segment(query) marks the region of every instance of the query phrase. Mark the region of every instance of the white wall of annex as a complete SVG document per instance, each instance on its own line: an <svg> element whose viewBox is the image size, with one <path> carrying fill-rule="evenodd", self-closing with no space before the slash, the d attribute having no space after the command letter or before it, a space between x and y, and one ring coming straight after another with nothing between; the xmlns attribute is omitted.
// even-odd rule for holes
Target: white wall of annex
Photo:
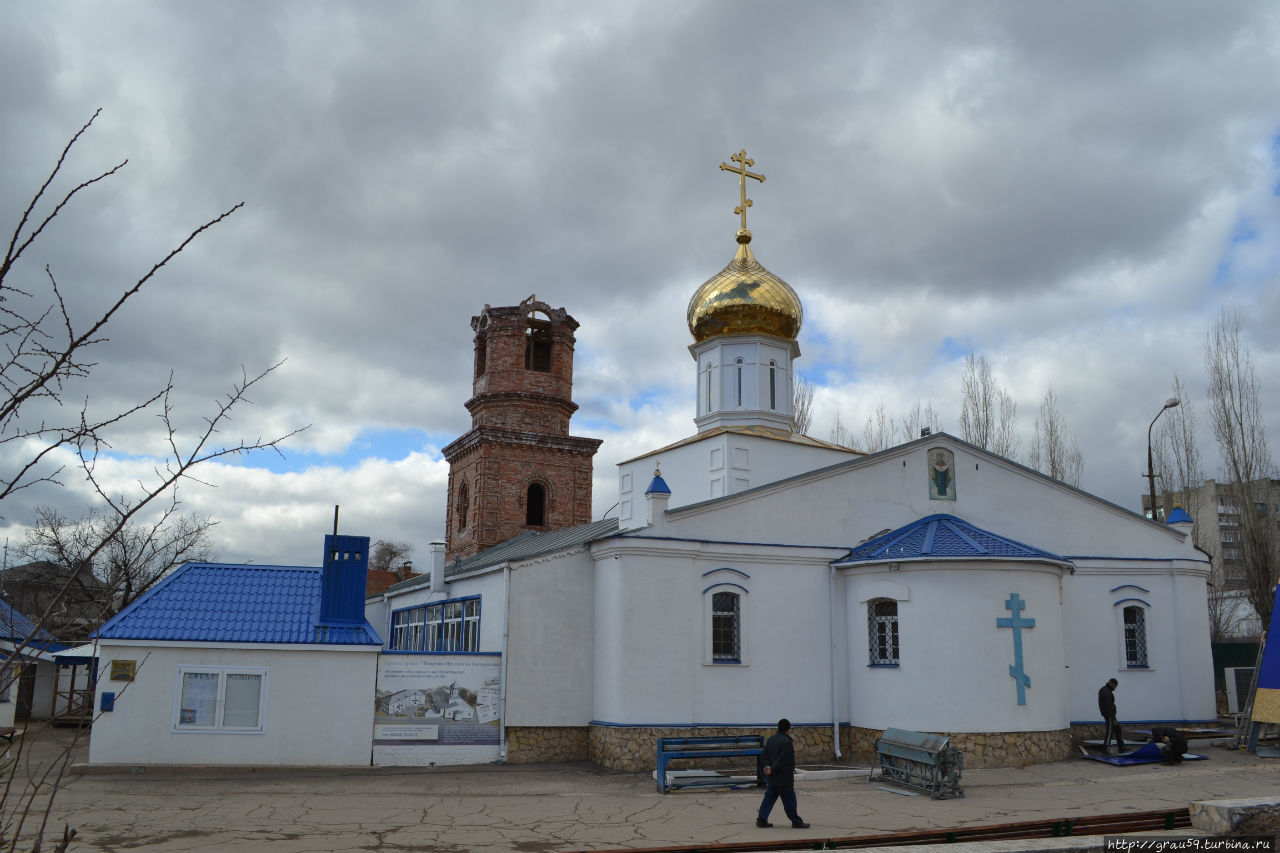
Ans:
<svg viewBox="0 0 1280 853"><path fill-rule="evenodd" d="M594 707L597 721L637 725L768 725L787 715L795 724L831 722L830 632L826 606L816 613L814 603L828 601L828 553L814 554L806 561L793 554L771 555L746 550L713 554L697 547L658 553L649 547L612 539L606 552L596 551L596 610L602 615L596 641ZM708 622L704 589L727 581L742 586L742 664L713 664L707 659ZM736 569L750 577L716 571L722 568Z"/></svg>
<svg viewBox="0 0 1280 853"><path fill-rule="evenodd" d="M902 564L900 571L859 571L844 578L848 631L852 725L870 728L892 727L933 732L1008 732L1058 730L1068 727L1066 663L1063 650L1063 609L1059 599L1059 569L1050 565L1014 563L1002 568L954 564ZM899 602L900 662L896 667L869 666L866 598L883 595L879 586L884 581L907 587L910 599ZM1020 615L1035 620L1035 627L1021 630L1024 668L1032 683L1025 689L1026 705L1018 705L1016 683L1009 671L1015 660L1013 629L997 627L997 619L1012 616L1005 604L1015 592L1026 604Z"/></svg>
<svg viewBox="0 0 1280 853"><path fill-rule="evenodd" d="M505 626L506 591L503 572L499 570L446 582L443 592L433 594L428 584L386 599L385 604L375 608L366 601L366 616L383 640L384 648L389 648L392 640L391 624L393 612L404 609L449 600L474 596L481 596L480 652L501 652ZM376 615L380 622L372 621Z"/></svg>
<svg viewBox="0 0 1280 853"><path fill-rule="evenodd" d="M507 645L506 726L584 726L592 719L593 645L595 631L594 566L586 549L565 555L514 567L511 573L509 639Z"/></svg>
<svg viewBox="0 0 1280 853"><path fill-rule="evenodd" d="M98 715L91 730L89 760L91 764L364 766L370 763L378 650L334 651L302 648L260 650L211 646L176 648L124 646L103 642L99 648L99 690L116 692L115 710ZM264 667L268 669L265 725L261 734L173 732L178 666ZM131 682L110 682L111 661L118 659L137 661L136 679Z"/></svg>

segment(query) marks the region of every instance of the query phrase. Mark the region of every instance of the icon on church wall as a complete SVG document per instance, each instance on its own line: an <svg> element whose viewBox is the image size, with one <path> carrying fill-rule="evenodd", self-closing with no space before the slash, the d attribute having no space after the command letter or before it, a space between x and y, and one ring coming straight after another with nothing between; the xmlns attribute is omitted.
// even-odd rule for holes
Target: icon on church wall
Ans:
<svg viewBox="0 0 1280 853"><path fill-rule="evenodd" d="M956 500L956 486L954 476L954 457L952 451L942 448L934 448L928 451L929 469L929 496L931 500Z"/></svg>

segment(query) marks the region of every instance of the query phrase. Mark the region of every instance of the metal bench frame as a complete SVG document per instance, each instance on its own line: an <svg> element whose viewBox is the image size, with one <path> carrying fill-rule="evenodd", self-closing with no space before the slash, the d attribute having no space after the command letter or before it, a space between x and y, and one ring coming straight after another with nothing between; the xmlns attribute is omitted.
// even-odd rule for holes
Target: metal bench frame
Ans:
<svg viewBox="0 0 1280 853"><path fill-rule="evenodd" d="M757 768L759 768L759 756L763 755L764 737L760 735L741 735L735 736L677 737L658 737L656 772L657 791L664 794L671 788L684 787L700 787L722 786L735 784L721 778L698 779L667 784L667 765L672 759L735 757L757 756Z"/></svg>

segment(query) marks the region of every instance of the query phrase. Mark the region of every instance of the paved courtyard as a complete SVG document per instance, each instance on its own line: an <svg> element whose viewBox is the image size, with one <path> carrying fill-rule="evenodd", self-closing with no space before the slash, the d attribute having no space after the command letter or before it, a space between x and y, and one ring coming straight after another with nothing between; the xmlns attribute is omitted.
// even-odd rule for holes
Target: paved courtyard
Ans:
<svg viewBox="0 0 1280 853"><path fill-rule="evenodd" d="M814 825L807 831L791 830L777 809L778 828L759 831L753 824L759 791L702 790L659 795L650 776L606 771L586 764L286 771L270 769L247 771L196 770L84 772L74 766L54 803L48 838L60 837L64 821L79 832L72 851L316 851L563 851L788 839L810 842L827 838L1005 822L1184 807L1195 799L1280 796L1280 762L1196 741L1192 748L1210 756L1207 761L1122 768L1081 760L1021 769L973 770L964 774L965 798L942 801L890 792L860 777L807 782L798 786L801 814ZM32 738L27 750L39 763L55 756L52 741ZM73 748L72 762L84 761L85 747Z"/></svg>

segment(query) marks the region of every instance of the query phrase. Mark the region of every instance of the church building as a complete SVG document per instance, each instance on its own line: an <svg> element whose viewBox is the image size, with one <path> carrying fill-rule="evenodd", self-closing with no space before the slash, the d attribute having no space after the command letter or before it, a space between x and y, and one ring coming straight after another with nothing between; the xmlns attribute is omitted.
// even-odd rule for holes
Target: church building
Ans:
<svg viewBox="0 0 1280 853"><path fill-rule="evenodd" d="M450 471L446 537L429 572L366 600L367 620L385 640L384 660L436 655L490 656L495 742L476 751L449 753L442 761L591 761L622 770L652 769L658 736L770 732L780 716L791 719L800 761L869 760L874 739L888 726L949 734L970 767L1015 766L1059 760L1073 754L1072 738L1100 724L1096 690L1114 676L1121 722L1195 724L1215 719L1206 593L1209 558L1191 544L1190 523L1161 524L941 432L867 455L795 431L792 386L803 312L797 291L758 262L746 224L746 180L765 180L742 151L720 166L740 179L736 249L727 266L692 291L686 319L693 342L689 394L696 432L618 466L618 506L606 519L590 519L591 459L600 442L570 435L574 318L532 298L515 307L486 308L472 322L476 351L472 430L445 449ZM452 690L439 707L461 707Z"/></svg>

